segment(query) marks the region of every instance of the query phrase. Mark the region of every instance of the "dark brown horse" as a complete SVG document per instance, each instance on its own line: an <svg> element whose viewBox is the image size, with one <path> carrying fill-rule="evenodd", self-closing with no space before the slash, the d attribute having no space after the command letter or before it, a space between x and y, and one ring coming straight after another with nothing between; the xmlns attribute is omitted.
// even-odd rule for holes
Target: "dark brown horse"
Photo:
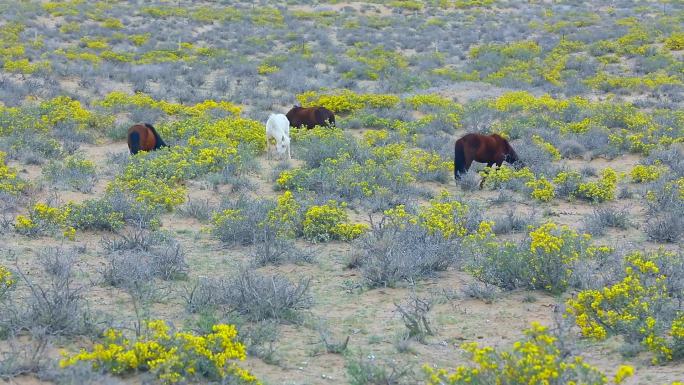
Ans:
<svg viewBox="0 0 684 385"><path fill-rule="evenodd" d="M130 150L131 154L136 154L140 151L149 151L158 149L162 147L166 147L167 145L162 139L151 124L147 123L139 124L134 125L129 128L127 137L129 150Z"/></svg>
<svg viewBox="0 0 684 385"><path fill-rule="evenodd" d="M460 179L460 174L466 173L473 161L485 163L490 167L494 164L500 166L505 161L508 163L513 164L519 160L518 156L506 139L497 134L485 135L470 133L457 140L455 144L454 167L454 175L456 180Z"/></svg>
<svg viewBox="0 0 684 385"><path fill-rule="evenodd" d="M290 127L297 127L305 126L310 129L317 125L322 126L335 126L335 117L333 112L324 107L311 107L305 108L297 106L294 106L286 115L290 123Z"/></svg>

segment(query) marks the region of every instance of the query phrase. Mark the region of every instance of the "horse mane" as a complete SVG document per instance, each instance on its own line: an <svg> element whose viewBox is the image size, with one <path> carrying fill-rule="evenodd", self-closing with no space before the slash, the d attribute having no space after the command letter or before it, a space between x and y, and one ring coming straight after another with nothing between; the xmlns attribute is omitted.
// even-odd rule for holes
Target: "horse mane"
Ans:
<svg viewBox="0 0 684 385"><path fill-rule="evenodd" d="M508 141L507 139L506 139L502 136L496 133L492 134L491 133L491 137L495 138L500 141L501 141L506 150L511 150L512 148L512 147Z"/></svg>
<svg viewBox="0 0 684 385"><path fill-rule="evenodd" d="M157 132L155 128L149 123L144 123L144 126L151 130L155 138L156 143L155 148L159 148L167 145L160 136Z"/></svg>

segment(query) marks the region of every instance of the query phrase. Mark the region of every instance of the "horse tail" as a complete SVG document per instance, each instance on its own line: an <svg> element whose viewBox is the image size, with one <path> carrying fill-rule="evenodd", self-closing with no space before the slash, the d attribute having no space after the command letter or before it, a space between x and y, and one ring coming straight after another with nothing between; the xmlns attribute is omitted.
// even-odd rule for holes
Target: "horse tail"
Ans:
<svg viewBox="0 0 684 385"><path fill-rule="evenodd" d="M138 153L140 150L140 134L138 131L134 131L128 134L128 144L130 152L134 155Z"/></svg>
<svg viewBox="0 0 684 385"><path fill-rule="evenodd" d="M454 176L456 180L460 180L460 173L466 173L465 166L465 158L463 141L459 140L455 142L454 150Z"/></svg>
<svg viewBox="0 0 684 385"><path fill-rule="evenodd" d="M148 123L144 123L145 127L147 127L153 134L155 138L155 144L154 149L157 149L162 147L166 147L168 146L163 140L152 125Z"/></svg>

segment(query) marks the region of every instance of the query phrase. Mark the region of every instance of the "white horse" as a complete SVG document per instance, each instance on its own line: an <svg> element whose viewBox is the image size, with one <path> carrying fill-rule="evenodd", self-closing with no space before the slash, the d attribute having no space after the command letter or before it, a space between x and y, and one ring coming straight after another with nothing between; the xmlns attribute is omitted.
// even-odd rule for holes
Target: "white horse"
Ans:
<svg viewBox="0 0 684 385"><path fill-rule="evenodd" d="M270 143L269 138L274 138L276 142L276 151L282 156L287 150L288 159L291 159L290 150L290 141L289 130L290 126L289 121L284 114L271 114L268 119L266 125L266 135L267 153L270 158Z"/></svg>

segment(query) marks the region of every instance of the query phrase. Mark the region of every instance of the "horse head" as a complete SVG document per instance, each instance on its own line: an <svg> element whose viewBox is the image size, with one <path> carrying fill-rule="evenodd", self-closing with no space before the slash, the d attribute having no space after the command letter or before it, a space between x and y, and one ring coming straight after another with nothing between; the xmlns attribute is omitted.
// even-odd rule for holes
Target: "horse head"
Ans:
<svg viewBox="0 0 684 385"><path fill-rule="evenodd" d="M283 134L277 144L276 147L278 154L285 154L290 144L290 138L286 135Z"/></svg>
<svg viewBox="0 0 684 385"><path fill-rule="evenodd" d="M512 147L507 141L505 141L506 151L504 158L504 161L510 164L515 166L516 168L520 168L524 166L523 162L521 161L520 160L518 155Z"/></svg>

